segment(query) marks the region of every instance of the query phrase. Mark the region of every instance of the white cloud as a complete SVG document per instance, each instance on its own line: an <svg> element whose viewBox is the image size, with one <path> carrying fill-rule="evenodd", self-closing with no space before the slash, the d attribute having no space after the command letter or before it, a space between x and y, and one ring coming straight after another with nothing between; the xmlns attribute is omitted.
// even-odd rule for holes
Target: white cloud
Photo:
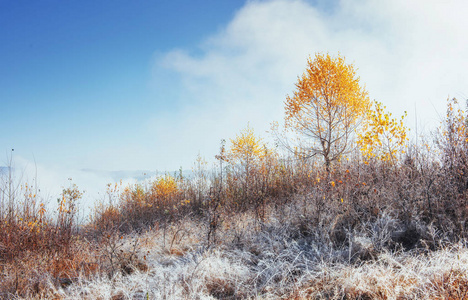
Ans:
<svg viewBox="0 0 468 300"><path fill-rule="evenodd" d="M397 115L401 115L405 109L409 112L409 125L414 124L413 117L416 105L420 126L432 128L438 122L436 110L443 114L446 97L466 97L468 84L468 62L465 58L468 48L464 30L468 27L468 19L463 16L468 7L465 1L378 1L364 0L336 2L331 9L324 10L304 1L249 1L224 28L201 42L199 51L195 53L182 49L175 49L159 58L157 68L164 67L177 73L182 84L180 110L154 120L150 126L163 143L167 153L178 153L177 161L186 167L199 151L211 158L217 150L220 138L231 138L249 122L261 135L268 129L271 121L283 119L283 104L286 94L292 93L296 79L305 68L307 56L319 52L342 53L350 63L354 63L372 98L382 102Z"/></svg>

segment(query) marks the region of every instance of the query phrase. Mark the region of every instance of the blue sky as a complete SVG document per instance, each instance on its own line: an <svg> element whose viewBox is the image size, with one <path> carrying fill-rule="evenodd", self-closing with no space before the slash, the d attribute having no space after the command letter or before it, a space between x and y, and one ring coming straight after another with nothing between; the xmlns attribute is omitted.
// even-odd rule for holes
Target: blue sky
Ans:
<svg viewBox="0 0 468 300"><path fill-rule="evenodd" d="M293 92L295 80L304 70L308 56L318 52L340 53L355 66L372 99L380 100L397 116L408 110L408 125L415 128L417 114L418 130L427 132L437 126L444 111L446 97L468 98L468 42L466 38L468 3L462 0L385 0L379 1L367 0L309 1L305 0L221 1L43 1L0 1L0 162L5 161L12 147L16 164L28 174L37 174L39 182L53 194L72 177L81 188L90 192L102 190L113 178L82 171L88 169L113 171L122 170L172 171L179 168L190 169L199 153L211 162L222 140L231 138L248 124L267 140L271 121L282 121L284 96Z"/></svg>
<svg viewBox="0 0 468 300"><path fill-rule="evenodd" d="M0 97L3 113L1 119L2 137L0 143L2 152L11 147L23 155L34 154L39 161L81 167L79 160L83 158L82 167L92 168L94 161L87 161L85 157L96 151L107 151L112 147L134 143L144 138L142 122L160 110L175 110L177 105L174 95L168 88L165 92L151 86L152 63L158 53L163 53L177 47L193 49L199 41L225 24L243 3L242 1L24 1L1 1L0 6ZM129 165L114 163L102 167L116 169L133 167ZM157 168L155 164L147 168Z"/></svg>

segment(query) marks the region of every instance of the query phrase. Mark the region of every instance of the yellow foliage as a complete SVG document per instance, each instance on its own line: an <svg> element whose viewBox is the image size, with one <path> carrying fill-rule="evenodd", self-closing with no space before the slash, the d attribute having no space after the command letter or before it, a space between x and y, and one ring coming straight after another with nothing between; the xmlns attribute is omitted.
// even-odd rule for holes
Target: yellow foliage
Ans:
<svg viewBox="0 0 468 300"><path fill-rule="evenodd" d="M407 133L408 129L404 126L404 118L406 117L406 113L398 120L391 117L391 113L385 112L386 107L382 105L382 103L375 101L373 109L370 109L367 113L362 132L358 134L357 143L363 156L368 160L374 157L382 161L394 163L396 162L396 155L399 151L404 152L404 148L408 140Z"/></svg>
<svg viewBox="0 0 468 300"><path fill-rule="evenodd" d="M467 120L465 116L465 112L459 108L454 111L454 106L457 105L458 107L458 99L454 98L450 100L449 99L447 104L446 125L444 129L442 129L442 135L445 136L449 143L455 146L461 146L465 145L468 141L468 135Z"/></svg>
<svg viewBox="0 0 468 300"><path fill-rule="evenodd" d="M262 139L256 136L252 128L251 129L248 125L235 139L231 139L231 144L230 151L228 157L233 161L239 161L242 163L249 163L260 160L266 156L267 150L266 146Z"/></svg>
<svg viewBox="0 0 468 300"><path fill-rule="evenodd" d="M461 109L456 98L451 99L447 99L447 111L445 120L438 129L439 133L436 142L442 151L443 155L443 163L453 170L457 170L456 178L465 186L466 180L461 176L468 174L468 171L466 165L467 158L466 158L468 146L468 122L467 111ZM467 110L468 108L468 100L467 102Z"/></svg>
<svg viewBox="0 0 468 300"><path fill-rule="evenodd" d="M340 56L333 58L328 54L317 53L313 61L309 56L307 69L298 80L293 97L287 96L285 103L285 119L287 128L291 128L304 137L313 141L312 147L308 149L301 148L300 153L313 155L318 154L323 156L327 165L332 161L337 160L349 147L349 140L362 117L370 107L370 102L367 91L359 85L359 79L352 64L346 64L344 58Z"/></svg>
<svg viewBox="0 0 468 300"><path fill-rule="evenodd" d="M152 191L155 196L159 199L165 199L178 193L178 189L177 182L175 178L169 175L165 175L164 177L161 177L155 181L154 182L152 187Z"/></svg>

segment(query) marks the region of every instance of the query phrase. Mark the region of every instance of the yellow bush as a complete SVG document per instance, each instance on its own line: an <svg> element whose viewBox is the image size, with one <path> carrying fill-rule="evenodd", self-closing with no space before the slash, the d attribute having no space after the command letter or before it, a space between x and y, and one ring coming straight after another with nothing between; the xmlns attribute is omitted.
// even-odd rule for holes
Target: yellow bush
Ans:
<svg viewBox="0 0 468 300"><path fill-rule="evenodd" d="M366 160L373 158L387 162L395 163L396 161L398 151L404 152L404 148L408 139L407 134L408 129L404 126L404 119L406 116L406 111L400 120L391 117L391 113L385 112L386 107L382 105L382 103L375 101L374 104L374 108L369 110L366 118L364 122L363 131L359 133L357 143L360 148L360 150Z"/></svg>
<svg viewBox="0 0 468 300"><path fill-rule="evenodd" d="M156 196L157 199L164 200L177 194L179 191L177 184L177 182L175 178L169 175L165 175L165 176L159 178L153 182L152 188L152 192L154 196Z"/></svg>

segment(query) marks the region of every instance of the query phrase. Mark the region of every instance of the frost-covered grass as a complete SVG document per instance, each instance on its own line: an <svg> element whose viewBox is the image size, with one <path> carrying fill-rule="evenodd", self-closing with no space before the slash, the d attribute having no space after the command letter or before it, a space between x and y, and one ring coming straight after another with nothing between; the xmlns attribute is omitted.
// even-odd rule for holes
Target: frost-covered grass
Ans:
<svg viewBox="0 0 468 300"><path fill-rule="evenodd" d="M310 281L303 288L296 291L294 295L299 299L343 299L344 295L348 299L466 299L468 295L468 248L462 243L426 254L420 253L383 253L374 261L366 262L358 265L322 263L320 271L312 275Z"/></svg>
<svg viewBox="0 0 468 300"><path fill-rule="evenodd" d="M187 218L164 229L151 229L139 234L117 235L101 242L100 247L93 250L98 267L95 272L78 274L68 282L60 281L49 273L41 272L39 264L31 272L39 285L40 293L23 295L3 295L4 298L29 299L239 299L463 299L468 297L468 246L462 242L452 245L441 246L435 251L422 247L409 250L397 247L392 250L388 247L390 236L383 231L398 227L390 216L386 215L354 232L349 242L337 247L329 236L333 225L318 228L301 224L295 215L271 211L268 220L261 223L255 220L250 212L225 217L217 236L216 244L207 245L206 240L206 225L202 221ZM283 209L294 211L293 206ZM307 233L298 234L301 229Z"/></svg>
<svg viewBox="0 0 468 300"><path fill-rule="evenodd" d="M119 273L112 277L101 276L87 280L80 280L66 289L62 289L57 293L64 299L76 299L77 297L89 299L111 299L118 296L122 299L190 299L194 298L211 299L215 296L227 296L238 295L242 290L243 281L251 276L248 267L219 251L212 250L210 251L190 253L182 257L176 257L172 255L162 256L150 254L147 259L150 266L147 271L143 272L137 270L130 275L124 276Z"/></svg>

